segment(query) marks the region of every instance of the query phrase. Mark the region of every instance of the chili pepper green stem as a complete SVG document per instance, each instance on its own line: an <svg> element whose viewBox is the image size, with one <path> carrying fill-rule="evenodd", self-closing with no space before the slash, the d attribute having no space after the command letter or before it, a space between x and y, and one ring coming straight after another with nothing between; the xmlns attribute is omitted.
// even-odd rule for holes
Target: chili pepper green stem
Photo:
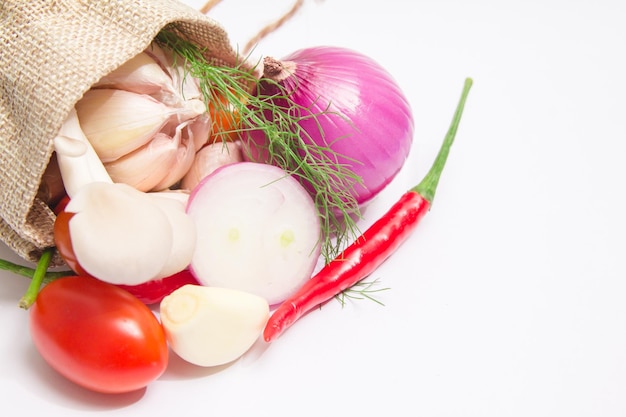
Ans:
<svg viewBox="0 0 626 417"><path fill-rule="evenodd" d="M30 308L35 301L46 274L52 255L54 249L50 248L45 250L44 250L38 262L29 286L26 292L19 301L19 306L24 309Z"/></svg>
<svg viewBox="0 0 626 417"><path fill-rule="evenodd" d="M469 91L474 81L470 77L465 80L463 91L451 124L436 158L428 172L419 184L410 190L418 193L432 205L438 183L456 134L458 128Z"/></svg>

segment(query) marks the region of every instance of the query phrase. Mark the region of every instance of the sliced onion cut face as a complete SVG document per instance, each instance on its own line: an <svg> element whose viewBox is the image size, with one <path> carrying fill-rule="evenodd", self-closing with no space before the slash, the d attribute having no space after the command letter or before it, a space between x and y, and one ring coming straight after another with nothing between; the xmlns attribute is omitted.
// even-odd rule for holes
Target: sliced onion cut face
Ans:
<svg viewBox="0 0 626 417"><path fill-rule="evenodd" d="M282 301L303 284L311 275L320 255L321 230L318 212L311 197L298 181L276 166L250 162L240 162L221 167L205 178L192 191L187 210L188 214L194 219L197 229L196 248L189 267L202 285L236 289L261 296L271 305Z"/></svg>

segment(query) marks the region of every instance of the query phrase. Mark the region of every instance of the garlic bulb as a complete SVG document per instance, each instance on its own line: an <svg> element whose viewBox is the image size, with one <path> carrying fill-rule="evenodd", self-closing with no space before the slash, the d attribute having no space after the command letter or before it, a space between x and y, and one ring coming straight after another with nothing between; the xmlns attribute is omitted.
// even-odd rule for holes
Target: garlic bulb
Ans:
<svg viewBox="0 0 626 417"><path fill-rule="evenodd" d="M75 104L78 118L83 131L114 182L126 183L142 191L155 191L167 189L181 180L193 163L195 154L207 142L211 128L211 121L197 81L187 74L187 69L170 52L153 43L144 51L101 79Z"/></svg>
<svg viewBox="0 0 626 417"><path fill-rule="evenodd" d="M190 194L183 191L163 191L144 193L125 183L114 183L78 124L77 112L72 110L54 140L54 145L60 173L67 195L71 198L64 210L73 214L68 226L71 244L71 256L80 267L90 275L107 282L125 285L138 285L156 279L161 279L179 272L188 266L194 253L196 240L195 226L191 217L187 215L185 209ZM63 258L70 253L61 251Z"/></svg>

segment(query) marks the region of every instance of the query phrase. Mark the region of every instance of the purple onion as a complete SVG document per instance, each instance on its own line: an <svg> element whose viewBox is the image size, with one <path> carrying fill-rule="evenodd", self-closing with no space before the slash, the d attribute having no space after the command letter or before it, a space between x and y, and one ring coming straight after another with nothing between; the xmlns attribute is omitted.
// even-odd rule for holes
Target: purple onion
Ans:
<svg viewBox="0 0 626 417"><path fill-rule="evenodd" d="M272 58L265 58L263 77L259 85L259 96L270 97L276 107L286 109L298 122L303 142L329 148L328 157L345 166L360 179L360 183L347 184L358 205L366 204L383 190L399 172L407 158L412 142L414 123L410 106L399 86L388 72L371 58L353 50L337 47L313 47L299 50L278 61ZM253 144L252 148L261 149L268 144L266 135L261 131L251 131L247 136L248 145ZM251 151L248 158L256 160L267 158L267 152Z"/></svg>

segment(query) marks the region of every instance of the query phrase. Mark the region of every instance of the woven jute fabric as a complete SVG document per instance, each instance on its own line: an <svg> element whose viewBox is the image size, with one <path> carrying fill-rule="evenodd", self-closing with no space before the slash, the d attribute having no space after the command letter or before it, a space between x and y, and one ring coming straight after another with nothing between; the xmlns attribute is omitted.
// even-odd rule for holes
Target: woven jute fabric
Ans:
<svg viewBox="0 0 626 417"><path fill-rule="evenodd" d="M223 28L215 21L187 5L173 0L0 0L0 237L4 243L25 260L36 262L45 248L54 246L53 233L54 215L48 205L37 197L39 184L53 152L53 140L73 106L96 81L145 49L162 29L174 30L207 50L207 58L219 65L237 65L237 57ZM52 266L62 265L58 255L53 258Z"/></svg>

